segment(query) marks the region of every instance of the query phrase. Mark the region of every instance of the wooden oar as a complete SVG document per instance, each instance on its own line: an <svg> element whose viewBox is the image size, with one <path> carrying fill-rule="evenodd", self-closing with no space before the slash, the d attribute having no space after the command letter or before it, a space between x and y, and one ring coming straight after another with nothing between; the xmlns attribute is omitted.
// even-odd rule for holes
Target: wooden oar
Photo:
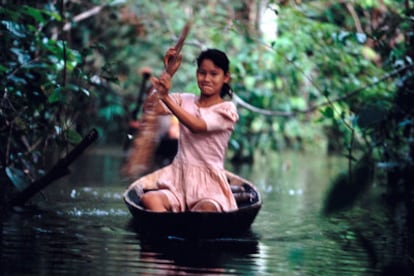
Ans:
<svg viewBox="0 0 414 276"><path fill-rule="evenodd" d="M134 145L125 165L124 164L123 171L124 175L132 178L137 177L150 171L153 165L154 153L159 142L158 132L159 126L157 113L150 106L152 105L146 105L149 107L144 110L142 118L139 132L134 141ZM176 51L176 54L171 61L169 61L165 69L165 72L172 74L173 67L180 53L191 26L189 21L184 27L174 47ZM146 101L153 101L157 100L155 91L152 86Z"/></svg>
<svg viewBox="0 0 414 276"><path fill-rule="evenodd" d="M141 110L144 100L148 91L147 84L152 74L150 68L146 68L141 72L142 76L142 80L139 92L136 101L136 106L132 111L130 116L128 132L127 133L125 142L123 147L125 151L129 149L137 131L137 126L133 124L139 120L137 120L138 114Z"/></svg>
<svg viewBox="0 0 414 276"><path fill-rule="evenodd" d="M176 50L176 54L173 59L173 61L168 63L166 70L168 73L172 74L172 66L176 61L179 55L184 44L186 38L189 32L191 26L190 22L187 22L187 23L184 27L178 40L174 48Z"/></svg>

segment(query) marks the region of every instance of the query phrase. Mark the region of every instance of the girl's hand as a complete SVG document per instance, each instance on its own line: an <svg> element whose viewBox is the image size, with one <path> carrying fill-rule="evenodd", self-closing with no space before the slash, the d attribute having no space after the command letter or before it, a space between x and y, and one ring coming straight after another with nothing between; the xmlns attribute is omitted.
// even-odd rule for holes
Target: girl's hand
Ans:
<svg viewBox="0 0 414 276"><path fill-rule="evenodd" d="M171 76L169 73L165 72L161 74L161 75L158 79L154 77L151 78L151 82L154 87L157 91L159 98L162 98L168 95L168 93L171 88Z"/></svg>
<svg viewBox="0 0 414 276"><path fill-rule="evenodd" d="M176 49L172 48L169 48L166 53L164 57L164 63L166 72L167 72L171 75L169 76L173 76L180 66L181 64L182 59L182 55L180 54L177 55L177 53Z"/></svg>

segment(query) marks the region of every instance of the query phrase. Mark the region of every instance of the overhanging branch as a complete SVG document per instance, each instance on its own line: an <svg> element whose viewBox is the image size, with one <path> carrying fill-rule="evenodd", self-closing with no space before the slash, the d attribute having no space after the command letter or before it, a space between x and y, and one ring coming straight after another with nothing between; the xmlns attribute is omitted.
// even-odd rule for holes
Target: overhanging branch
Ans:
<svg viewBox="0 0 414 276"><path fill-rule="evenodd" d="M78 15L74 17L72 21L71 22L67 22L63 27L63 31L68 31L72 28L72 24L75 23L77 23L90 17L96 15L94 14L98 14L106 5L99 5L101 6L97 6Z"/></svg>
<svg viewBox="0 0 414 276"><path fill-rule="evenodd" d="M358 88L342 96L331 99L329 99L324 102L317 105L312 106L305 110L301 110L290 112L277 111L260 108L252 105L248 103L238 96L239 95L234 94L234 101L241 106L253 112L268 116L293 117L299 114L305 114L313 112L318 109L324 106L330 105L335 102L343 101L344 100L355 96L359 93L368 88L376 85L399 74L408 69L414 67L414 64L411 64L395 70L390 73L385 75L377 80L366 85Z"/></svg>

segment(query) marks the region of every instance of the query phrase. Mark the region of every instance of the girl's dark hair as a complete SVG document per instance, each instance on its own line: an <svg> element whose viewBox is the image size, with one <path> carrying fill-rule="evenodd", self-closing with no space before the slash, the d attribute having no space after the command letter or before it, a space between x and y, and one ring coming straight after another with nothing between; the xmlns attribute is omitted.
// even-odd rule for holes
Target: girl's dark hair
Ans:
<svg viewBox="0 0 414 276"><path fill-rule="evenodd" d="M208 59L212 61L215 65L223 70L226 75L229 71L229 64L230 64L229 60L227 56L223 51L216 49L208 49L206 50L201 52L196 61L197 61L197 65L199 68L201 64L204 59ZM227 94L231 99L233 95L233 91L228 83L224 83L221 90L220 95L223 99Z"/></svg>

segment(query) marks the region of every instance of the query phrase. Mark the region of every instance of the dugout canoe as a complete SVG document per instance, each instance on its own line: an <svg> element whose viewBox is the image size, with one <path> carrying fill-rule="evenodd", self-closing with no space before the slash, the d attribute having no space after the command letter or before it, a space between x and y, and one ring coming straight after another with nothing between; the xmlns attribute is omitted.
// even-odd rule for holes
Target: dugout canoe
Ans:
<svg viewBox="0 0 414 276"><path fill-rule="evenodd" d="M180 212L176 213L170 212L155 212L144 209L140 203L140 196L147 191L151 190L153 187L139 187L142 189L127 189L122 197L132 215L132 224L135 230L144 235L169 236L193 239L235 237L247 232L250 228L261 208L262 204L261 195L255 186L250 182L245 179L227 171L226 173L234 196L238 206L237 210L226 212Z"/></svg>

